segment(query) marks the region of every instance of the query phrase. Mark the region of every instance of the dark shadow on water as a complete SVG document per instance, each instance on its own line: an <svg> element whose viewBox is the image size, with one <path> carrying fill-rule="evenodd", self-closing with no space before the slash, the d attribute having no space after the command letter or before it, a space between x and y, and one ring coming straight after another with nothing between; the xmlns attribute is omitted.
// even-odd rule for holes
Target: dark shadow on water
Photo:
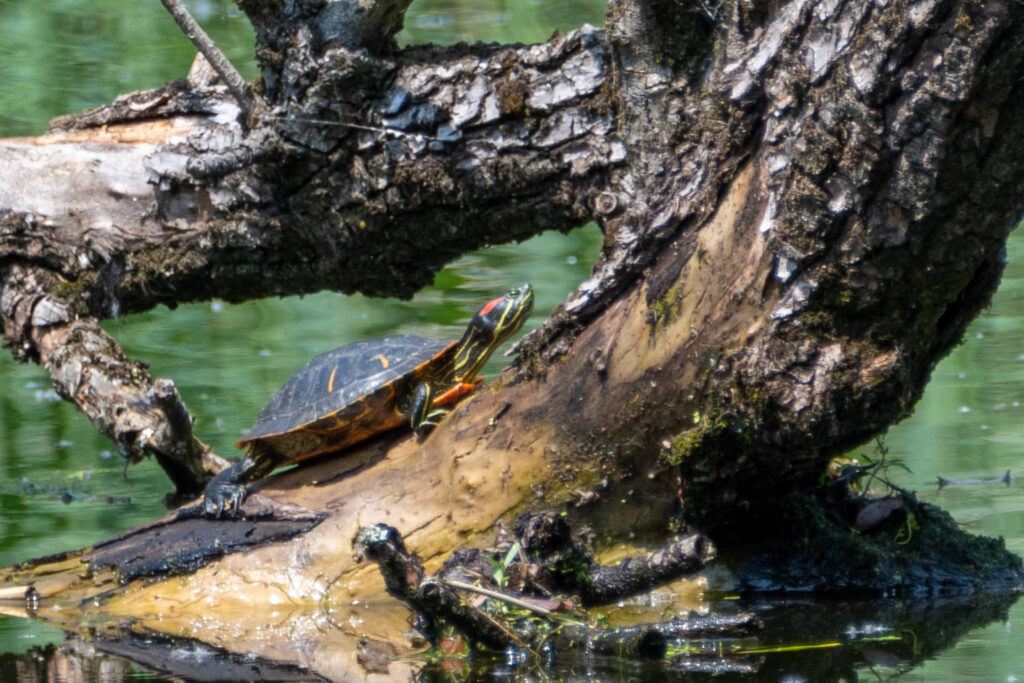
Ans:
<svg viewBox="0 0 1024 683"><path fill-rule="evenodd" d="M553 653L543 666L533 658L512 653L487 654L423 661L416 680L437 681L497 679L558 680L589 678L604 680L654 681L669 680L761 681L795 680L816 681L857 680L864 677L896 678L949 648L969 632L1004 619L1020 594L924 600L828 601L809 599L754 599L716 602L715 609L722 613L742 611L757 614L765 625L758 636L739 640L692 641L675 644L667 658L646 661L572 653ZM243 653L234 653L193 640L176 640L163 635L140 633L137 628L69 636L64 645L35 648L22 655L0 655L0 681L101 680L110 682L144 680L213 681L336 681L362 679L388 670L389 656L370 661L360 655L363 671L313 671ZM311 644L293 643L299 649Z"/></svg>
<svg viewBox="0 0 1024 683"><path fill-rule="evenodd" d="M896 678L952 647L968 633L992 623L1005 621L1019 594L983 595L911 600L840 601L804 599L748 601L741 606L763 617L765 628L760 640L762 649L779 651L766 653L755 680L781 680L783 676L810 681L858 680L866 675L883 679Z"/></svg>

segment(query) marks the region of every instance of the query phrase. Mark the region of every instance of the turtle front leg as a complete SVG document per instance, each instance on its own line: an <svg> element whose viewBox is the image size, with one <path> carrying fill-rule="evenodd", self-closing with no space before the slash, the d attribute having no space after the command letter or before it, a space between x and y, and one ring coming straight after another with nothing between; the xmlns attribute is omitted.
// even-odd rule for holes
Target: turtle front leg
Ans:
<svg viewBox="0 0 1024 683"><path fill-rule="evenodd" d="M433 400L433 390L429 383L424 382L417 386L410 409L410 423L414 432L420 437L428 428L436 426L438 421L449 411L441 408L431 410L431 404Z"/></svg>
<svg viewBox="0 0 1024 683"><path fill-rule="evenodd" d="M239 517L240 508L247 495L247 484L261 477L273 469L272 464L268 468L265 459L249 453L242 459L221 471L209 482L204 491L204 513L209 518L220 518L235 519Z"/></svg>
<svg viewBox="0 0 1024 683"><path fill-rule="evenodd" d="M479 378L471 382L457 382L438 395L429 383L424 382L417 386L415 390L409 412L411 425L416 435L421 435L429 427L435 427L453 409L445 406L452 406L464 396L474 391L483 380Z"/></svg>

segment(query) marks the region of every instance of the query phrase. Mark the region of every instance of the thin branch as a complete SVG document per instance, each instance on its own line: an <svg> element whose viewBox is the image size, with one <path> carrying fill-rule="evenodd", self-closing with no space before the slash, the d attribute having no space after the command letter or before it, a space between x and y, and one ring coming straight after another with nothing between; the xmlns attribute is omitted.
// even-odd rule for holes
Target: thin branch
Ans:
<svg viewBox="0 0 1024 683"><path fill-rule="evenodd" d="M228 59L193 18L180 0L162 0L163 4L175 20L186 36L206 59L224 82L246 116L251 115L257 108L258 100L245 80Z"/></svg>
<svg viewBox="0 0 1024 683"><path fill-rule="evenodd" d="M404 137L416 140L429 141L440 141L441 138L418 132L409 132L397 128L373 126L340 121L334 121L323 119L275 114L268 114L263 118L283 121L309 123L324 126L332 126L380 133L396 137Z"/></svg>
<svg viewBox="0 0 1024 683"><path fill-rule="evenodd" d="M552 610L540 606L504 593L460 581L449 579L444 579L443 582L450 587L479 594L511 604L544 616L550 615Z"/></svg>

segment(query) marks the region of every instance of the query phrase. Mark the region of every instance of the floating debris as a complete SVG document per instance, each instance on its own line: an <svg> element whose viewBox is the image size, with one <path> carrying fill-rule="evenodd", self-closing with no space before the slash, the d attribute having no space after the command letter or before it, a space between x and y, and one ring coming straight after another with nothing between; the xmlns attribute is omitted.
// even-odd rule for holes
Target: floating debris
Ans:
<svg viewBox="0 0 1024 683"><path fill-rule="evenodd" d="M978 478L958 480L948 479L941 476L937 477L939 489L953 485L969 485L992 484L1002 483L1009 487L1015 477L1012 475L1010 470L1006 470L1003 476L990 478Z"/></svg>
<svg viewBox="0 0 1024 683"><path fill-rule="evenodd" d="M46 497L58 500L65 504L69 504L78 502L89 503L99 502L109 504L132 504L132 498L128 496L106 495L95 495L82 491L63 486L51 484L36 484L27 477L22 477L19 483L23 495L30 497ZM83 479L90 478L83 473Z"/></svg>

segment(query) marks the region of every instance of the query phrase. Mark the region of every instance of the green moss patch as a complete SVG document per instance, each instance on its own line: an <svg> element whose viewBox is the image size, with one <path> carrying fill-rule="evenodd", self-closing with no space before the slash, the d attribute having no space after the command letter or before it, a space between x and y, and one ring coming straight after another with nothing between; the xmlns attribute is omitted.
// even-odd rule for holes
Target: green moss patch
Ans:
<svg viewBox="0 0 1024 683"><path fill-rule="evenodd" d="M1024 567L1020 558L1007 551L1003 540L969 534L961 530L949 514L936 507L903 495L904 509L870 531L859 532L844 521L844 513L837 504L815 495L798 495L783 503L778 512L782 538L771 539L770 550L751 555L740 572L743 590L759 592L812 592L818 594L856 594L910 597L1012 591L1024 583Z"/></svg>

